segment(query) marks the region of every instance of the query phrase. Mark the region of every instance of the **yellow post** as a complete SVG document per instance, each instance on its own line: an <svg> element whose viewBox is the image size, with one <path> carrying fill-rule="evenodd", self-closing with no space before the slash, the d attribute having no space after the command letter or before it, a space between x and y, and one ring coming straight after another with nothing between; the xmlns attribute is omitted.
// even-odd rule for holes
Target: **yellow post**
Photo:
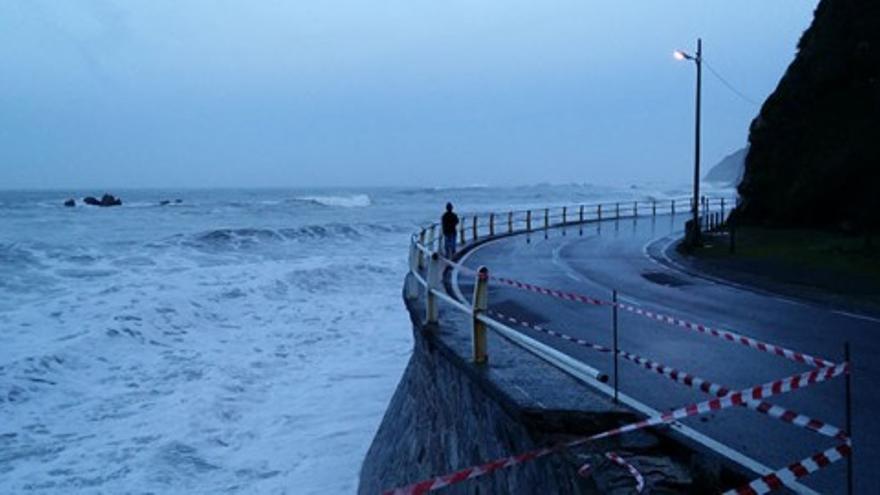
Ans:
<svg viewBox="0 0 880 495"><path fill-rule="evenodd" d="M494 222L494 217L495 217L494 213L490 213L489 222L489 235L494 237L495 233Z"/></svg>
<svg viewBox="0 0 880 495"><path fill-rule="evenodd" d="M486 312L488 305L488 285L489 273L487 267L483 266L479 268L474 288L472 317L473 325L473 359L475 363L481 364L486 363L488 358L487 351L487 337L486 325L478 317Z"/></svg>

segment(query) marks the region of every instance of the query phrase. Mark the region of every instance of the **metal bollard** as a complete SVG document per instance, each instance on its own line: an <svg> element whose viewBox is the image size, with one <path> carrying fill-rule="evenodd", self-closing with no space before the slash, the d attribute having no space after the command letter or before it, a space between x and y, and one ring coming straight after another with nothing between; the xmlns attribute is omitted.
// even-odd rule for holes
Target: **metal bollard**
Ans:
<svg viewBox="0 0 880 495"><path fill-rule="evenodd" d="M495 215L494 213L490 213L489 222L489 236L491 237L495 235L494 220Z"/></svg>
<svg viewBox="0 0 880 495"><path fill-rule="evenodd" d="M531 210L529 210L527 211L526 220L526 228L527 232L531 232Z"/></svg>
<svg viewBox="0 0 880 495"><path fill-rule="evenodd" d="M438 253L434 252L431 256L428 268L426 294L426 324L438 324L439 312L436 297L433 291L442 289L443 266Z"/></svg>
<svg viewBox="0 0 880 495"><path fill-rule="evenodd" d="M478 218L476 215L473 217L472 224L472 240L475 241L478 239Z"/></svg>
<svg viewBox="0 0 880 495"><path fill-rule="evenodd" d="M509 212L508 215L508 233L512 233L513 231L513 212Z"/></svg>
<svg viewBox="0 0 880 495"><path fill-rule="evenodd" d="M483 315L488 308L488 285L489 273L487 267L483 266L479 268L473 292L472 327L473 358L474 362L479 364L486 363L488 358L487 351L487 331L485 323L479 320L478 316Z"/></svg>

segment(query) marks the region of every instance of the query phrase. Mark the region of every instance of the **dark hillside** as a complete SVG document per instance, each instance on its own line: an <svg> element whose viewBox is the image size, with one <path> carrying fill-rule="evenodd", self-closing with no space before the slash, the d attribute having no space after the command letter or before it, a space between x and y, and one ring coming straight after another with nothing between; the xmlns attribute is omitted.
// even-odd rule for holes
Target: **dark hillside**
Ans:
<svg viewBox="0 0 880 495"><path fill-rule="evenodd" d="M750 127L750 149L746 159L745 174L738 188L743 201L737 215L742 222L768 225L843 229L863 232L880 230L880 0L821 0L815 12L814 20L800 40L796 57Z"/></svg>

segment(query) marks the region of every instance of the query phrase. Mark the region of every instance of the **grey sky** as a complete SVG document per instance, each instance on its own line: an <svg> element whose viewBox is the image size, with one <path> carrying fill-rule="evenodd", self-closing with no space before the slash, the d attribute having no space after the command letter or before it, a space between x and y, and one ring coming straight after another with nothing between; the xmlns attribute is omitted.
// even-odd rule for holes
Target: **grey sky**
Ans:
<svg viewBox="0 0 880 495"><path fill-rule="evenodd" d="M95 187L521 184L535 182L623 182L641 180L688 181L692 158L694 68L671 57L673 48L693 49L697 35L704 38L705 59L736 87L760 103L772 91L794 54L797 40L811 19L816 0L563 1L465 0L316 1L4 0L0 5L0 188ZM712 164L746 142L748 124L758 110L706 73L704 79L704 163Z"/></svg>

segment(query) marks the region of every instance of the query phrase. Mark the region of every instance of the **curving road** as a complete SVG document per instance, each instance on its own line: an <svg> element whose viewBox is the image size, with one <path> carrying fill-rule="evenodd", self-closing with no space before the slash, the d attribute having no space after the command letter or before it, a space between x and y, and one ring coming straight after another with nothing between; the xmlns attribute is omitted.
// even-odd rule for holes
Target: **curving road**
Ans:
<svg viewBox="0 0 880 495"><path fill-rule="evenodd" d="M852 375L855 493L880 493L880 445L876 442L880 427L872 416L880 407L880 366L876 358L880 349L880 319L872 315L859 315L700 277L679 269L665 254L682 230L686 215L669 215L570 226L497 239L481 245L466 254L460 261L471 269L485 264L494 275L610 300L612 287L619 291L621 300L646 309L735 332L836 362L842 361L844 341L852 345L854 370ZM619 315L619 348L734 389L741 389L809 370L809 366L623 311ZM682 421L689 426L775 469L835 445L834 440L741 407ZM494 283L490 288L490 309L606 346L611 346L611 310L606 306L593 306L549 297ZM621 359L619 366L620 390L661 411L706 399L706 395ZM768 400L773 403L845 428L844 379L838 379ZM613 368L610 356L522 327L516 328L611 375ZM846 465L840 461L802 480L803 484L821 493L845 493ZM456 272L456 282L465 295L472 290L470 277Z"/></svg>

